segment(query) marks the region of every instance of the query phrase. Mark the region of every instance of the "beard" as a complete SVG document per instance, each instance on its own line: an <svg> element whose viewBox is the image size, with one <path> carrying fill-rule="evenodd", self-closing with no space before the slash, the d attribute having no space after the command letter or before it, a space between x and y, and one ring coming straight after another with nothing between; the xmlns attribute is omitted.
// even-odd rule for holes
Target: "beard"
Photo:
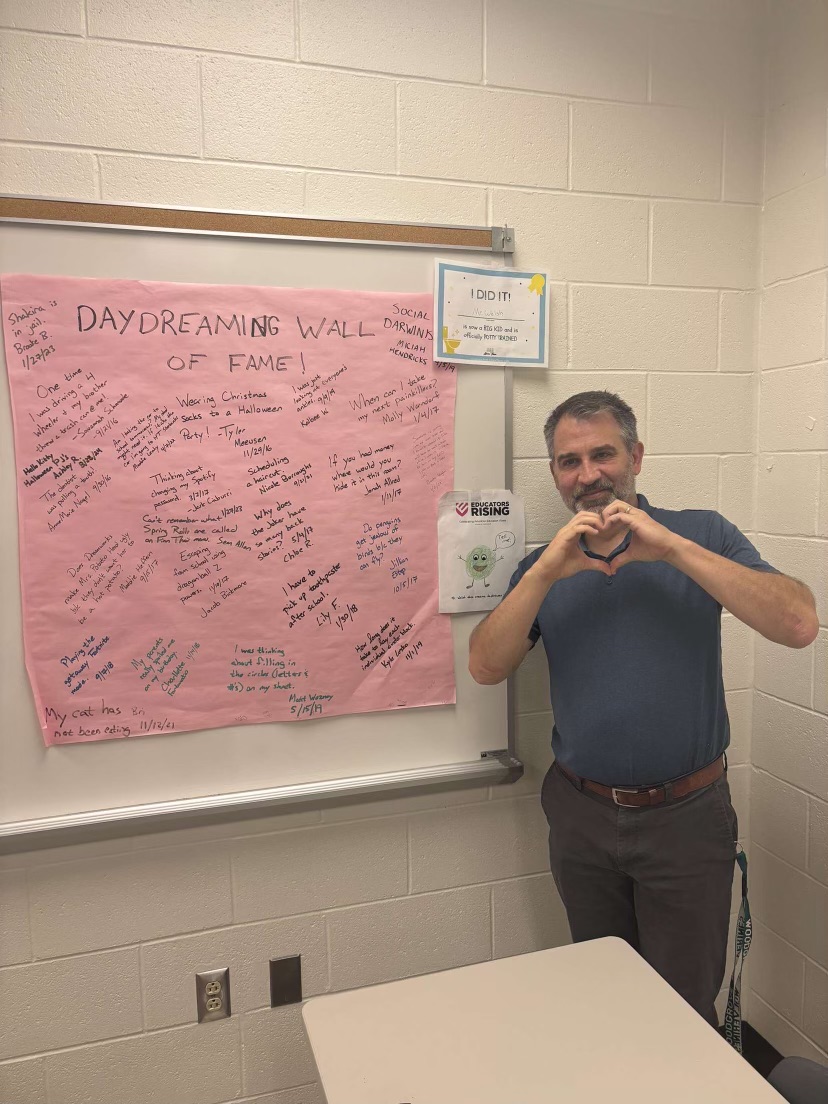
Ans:
<svg viewBox="0 0 828 1104"><path fill-rule="evenodd" d="M628 500L635 496L635 477L631 461L624 472L614 483L605 479L589 485L576 485L572 495L564 499L565 504L572 513L587 511L597 512L601 517L604 511L615 499ZM592 498L585 497L592 492L601 492Z"/></svg>

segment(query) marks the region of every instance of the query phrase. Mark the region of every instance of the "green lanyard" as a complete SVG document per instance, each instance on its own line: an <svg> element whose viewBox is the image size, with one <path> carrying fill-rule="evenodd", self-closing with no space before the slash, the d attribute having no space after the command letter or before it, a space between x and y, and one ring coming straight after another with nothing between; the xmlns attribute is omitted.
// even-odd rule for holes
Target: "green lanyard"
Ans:
<svg viewBox="0 0 828 1104"><path fill-rule="evenodd" d="M725 1014L725 1039L741 1054L742 1052L741 981L744 961L749 951L752 935L752 924L748 896L747 857L741 846L737 845L736 860L742 872L742 899L736 923L734 962Z"/></svg>

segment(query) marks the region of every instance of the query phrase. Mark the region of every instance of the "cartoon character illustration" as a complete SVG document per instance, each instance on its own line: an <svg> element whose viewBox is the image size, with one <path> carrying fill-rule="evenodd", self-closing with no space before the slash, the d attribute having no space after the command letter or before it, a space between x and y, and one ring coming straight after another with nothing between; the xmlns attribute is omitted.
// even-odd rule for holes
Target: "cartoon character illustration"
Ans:
<svg viewBox="0 0 828 1104"><path fill-rule="evenodd" d="M465 589L471 589L476 579L482 579L484 587L489 587L490 585L487 579L494 569L495 563L504 557L499 558L494 550L486 546L477 546L468 553L466 557L458 556L465 563L466 571L472 581Z"/></svg>
<svg viewBox="0 0 828 1104"><path fill-rule="evenodd" d="M544 289L545 279L541 274L534 274L528 286L528 290L535 293L540 297Z"/></svg>

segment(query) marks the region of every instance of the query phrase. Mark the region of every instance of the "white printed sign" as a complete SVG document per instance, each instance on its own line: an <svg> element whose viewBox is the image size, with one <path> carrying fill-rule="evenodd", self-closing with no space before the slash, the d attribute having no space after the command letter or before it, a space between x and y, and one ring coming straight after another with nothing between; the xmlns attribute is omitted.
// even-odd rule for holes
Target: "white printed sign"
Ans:
<svg viewBox="0 0 828 1104"><path fill-rule="evenodd" d="M455 489L440 498L438 513L439 587L439 613L452 613L487 611L494 608L505 594L511 576L525 553L525 526L523 498L507 490L488 491L478 494Z"/></svg>
<svg viewBox="0 0 828 1104"><path fill-rule="evenodd" d="M437 260L435 269L434 358L444 362L516 367L546 367L548 363L548 302L546 274L505 269L478 268Z"/></svg>

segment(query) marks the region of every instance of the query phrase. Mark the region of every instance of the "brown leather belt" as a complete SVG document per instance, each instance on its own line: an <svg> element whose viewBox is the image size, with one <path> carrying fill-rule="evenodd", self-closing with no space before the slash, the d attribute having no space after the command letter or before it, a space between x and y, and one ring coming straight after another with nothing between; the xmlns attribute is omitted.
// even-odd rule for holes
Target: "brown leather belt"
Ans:
<svg viewBox="0 0 828 1104"><path fill-rule="evenodd" d="M579 789L584 789L598 794L613 801L616 805L634 807L652 806L680 798L711 784L721 777L726 769L724 755L712 763L697 771L670 782L651 787L635 788L631 789L607 786L587 779L580 778L559 763L557 765L563 774Z"/></svg>

